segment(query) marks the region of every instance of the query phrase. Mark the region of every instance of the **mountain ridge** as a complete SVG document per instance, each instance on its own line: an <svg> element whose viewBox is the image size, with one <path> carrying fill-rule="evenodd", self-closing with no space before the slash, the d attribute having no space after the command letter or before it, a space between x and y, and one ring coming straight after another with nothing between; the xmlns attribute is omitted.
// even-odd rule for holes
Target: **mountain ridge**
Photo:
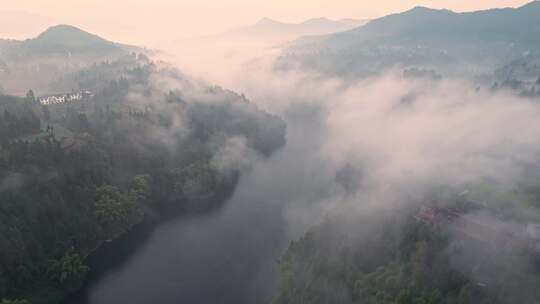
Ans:
<svg viewBox="0 0 540 304"><path fill-rule="evenodd" d="M355 27L363 25L365 21L353 19L343 19L348 21L346 22L322 17L307 19L301 22L296 23L288 22L283 22L266 17L260 19L254 24L236 28L231 30L200 38L205 39L211 39L223 41L231 40L270 40L274 43L279 44L294 40L303 36L313 36L324 35L349 30Z"/></svg>
<svg viewBox="0 0 540 304"><path fill-rule="evenodd" d="M449 18L459 19L468 23L460 25L457 21L453 25L460 29L465 29L465 26L470 24L475 19L483 21L487 21L491 22L491 26L502 28L501 22L506 26L515 27L517 22L518 26L522 24L523 20L520 20L523 15L527 15L540 16L540 1L534 1L517 8L498 8L468 12L456 12L446 9L437 9L421 6L417 6L409 10L399 13L388 15L371 21L362 27L343 32L343 34L363 32L374 30L382 30L378 27L384 26L388 27L388 23L395 22L401 22L400 24L396 24L396 28L402 30L405 22L409 23L406 29L410 28L411 21L414 26L423 26L429 21L439 24L446 22L453 22ZM431 23L429 30L435 30ZM512 20L501 20L503 17L511 19Z"/></svg>
<svg viewBox="0 0 540 304"><path fill-rule="evenodd" d="M330 70L337 69L340 73L357 72L353 69L367 69L370 73L394 66L408 66L413 65L432 68L442 64L449 68L458 63L480 64L486 66L511 61L525 54L540 53L540 1L534 1L517 8L501 8L459 13L446 9L435 9L419 6L403 12L389 15L373 20L362 26L350 30L308 39L299 39L293 42L282 54L277 63L279 67L312 65L322 69Z"/></svg>

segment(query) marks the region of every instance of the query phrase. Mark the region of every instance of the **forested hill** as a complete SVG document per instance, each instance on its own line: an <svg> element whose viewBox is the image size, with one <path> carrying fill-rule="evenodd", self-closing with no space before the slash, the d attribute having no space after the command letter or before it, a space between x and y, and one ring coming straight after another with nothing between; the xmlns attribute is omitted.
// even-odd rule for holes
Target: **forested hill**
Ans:
<svg viewBox="0 0 540 304"><path fill-rule="evenodd" d="M149 216L205 212L219 207L234 189L240 172L251 160L269 155L285 143L285 125L281 119L264 112L238 94L195 81L171 68L158 66L142 55L128 54L115 61L104 62L67 74L57 80L59 86L92 90L93 98L53 105L40 105L36 100L37 93L30 92L23 98L0 96L0 137L0 299L21 300L7 303L55 303L79 287L88 269L84 258L106 240L112 240Z"/></svg>
<svg viewBox="0 0 540 304"><path fill-rule="evenodd" d="M540 233L536 216L540 203L540 186L537 181L533 184L503 191L501 185L481 183L462 189L453 189L449 186L432 188L433 194L425 197L421 194L412 200L405 195L399 197L399 206L385 207L385 201L379 201L377 206L368 207L360 198L354 203L358 206L366 206L352 210L344 209L329 217L321 224L314 227L300 239L291 243L280 263L280 285L273 304L320 303L425 303L431 304L524 303L534 303L540 295L538 288L540 281Z"/></svg>
<svg viewBox="0 0 540 304"><path fill-rule="evenodd" d="M109 41L98 36L69 25L58 25L49 28L37 37L20 41L14 40L0 40L0 84L6 93L19 94L30 88L57 94L56 88L50 86L55 79L66 73L76 71L91 66L92 64L108 60L113 61L132 52L143 53L150 53L149 51L139 48Z"/></svg>

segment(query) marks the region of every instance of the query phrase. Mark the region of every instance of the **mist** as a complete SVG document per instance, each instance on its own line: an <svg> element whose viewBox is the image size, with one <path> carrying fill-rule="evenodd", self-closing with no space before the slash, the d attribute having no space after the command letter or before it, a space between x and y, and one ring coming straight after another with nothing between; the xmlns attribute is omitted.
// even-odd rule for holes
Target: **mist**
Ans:
<svg viewBox="0 0 540 304"><path fill-rule="evenodd" d="M380 229L380 222L370 228L356 222L370 215L386 223L384 212L399 213L396 227L433 196L433 191L442 185L458 193L465 193L477 185L485 183L496 185L502 191L510 191L529 181L528 169L538 168L540 141L539 105L534 98L520 97L510 90L492 90L488 86L457 78L429 79L404 77L402 70L390 69L377 76L356 80L329 77L299 70L279 71L274 69L272 63L279 50L274 48L250 54L246 49L239 61L225 57L211 61L199 60L187 69L196 75L205 75L213 81L243 94L262 108L285 119L288 126L286 147L268 161L261 161L244 176L227 209L218 216L216 232L226 226L232 235L244 235L249 241L239 244L260 258L250 272L265 288L255 290L257 295L270 295L276 284L276 265L268 262L269 256L278 259L288 243L332 216L341 218L344 213L348 219L339 230L354 235L355 231ZM468 271L488 247L468 247L470 252L456 258L455 269L474 280L483 281ZM341 184L336 176L346 167L352 167L358 172L352 193ZM506 201L500 202L516 214L527 214L525 222L539 222L538 213L527 207ZM489 227L504 225L491 214L470 215ZM505 263L514 258L517 268L524 272L529 262L502 254L495 263ZM257 229L246 236L246 223L256 225ZM513 225L512 234L522 233L523 225ZM262 245L252 239L263 238L272 245ZM436 194L438 203L445 205L443 194ZM247 297L251 302L259 302L260 298ZM519 292L533 292L528 286ZM175 61L182 67L182 59Z"/></svg>
<svg viewBox="0 0 540 304"><path fill-rule="evenodd" d="M447 49L437 31L447 32L446 18L433 34L413 21L455 17L476 24L475 15L506 14L509 23L539 7L535 1L527 7L466 14L419 8L368 23L365 34L359 24L333 31L326 26L313 32L276 31L262 36L256 26L277 26L275 21L265 19L250 27L198 38L145 36L144 40L161 39L152 50L114 43L62 25L40 39L19 42L5 41L6 54L0 88L8 94L21 95L31 85L41 94L82 90L94 92L90 104L57 105L50 114L31 91L24 97L5 98L5 138L0 145L0 188L9 202L20 199L22 207L7 210L21 217L29 212L34 220L61 217L46 243L58 243L57 237L69 239L53 250L43 246L40 258L54 256L46 275L54 294L63 288L63 274L53 276L63 259L79 260L85 273L84 259L96 264L86 281L71 276L74 293L65 303L261 303L422 303L472 303L479 298L496 303L531 303L537 299L540 234L540 141L538 57L526 31L514 45L514 37L490 36L493 27L478 25L478 35L488 32L486 42L461 53L460 46L471 42L455 34L456 49ZM17 250L32 252L20 228L16 237L2 236L1 241L16 249L8 252L9 272L0 267L1 294L27 297L7 281L19 268ZM66 194L83 197L69 212L61 194L51 191L62 186L80 191ZM43 190L52 211L33 211L31 194L39 195ZM117 222L107 221L96 202L115 202ZM58 31L81 39L81 44L62 46ZM480 63L474 60L493 45L505 47ZM376 74L356 71L375 57ZM84 186L69 184L78 171L84 172ZM57 140L51 127L71 129ZM402 36L400 22L413 25ZM499 56L518 56L498 65ZM33 221L12 221L22 227ZM361 49L362 38L372 44ZM26 60L23 50L36 61ZM18 127L30 121L28 130ZM86 226L75 230L79 220ZM48 153L63 157L40 157Z"/></svg>

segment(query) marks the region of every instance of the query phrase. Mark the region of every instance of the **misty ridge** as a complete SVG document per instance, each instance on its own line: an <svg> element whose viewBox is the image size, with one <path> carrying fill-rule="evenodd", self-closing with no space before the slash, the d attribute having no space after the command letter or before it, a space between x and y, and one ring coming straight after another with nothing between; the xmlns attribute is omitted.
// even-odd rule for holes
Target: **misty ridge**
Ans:
<svg viewBox="0 0 540 304"><path fill-rule="evenodd" d="M121 301L146 304L152 296L166 303L181 301L200 303L535 303L539 300L540 268L540 64L540 2L534 1L522 7L463 13L420 7L369 21L314 19L295 25L264 19L252 26L223 34L172 44L159 51L111 42L68 25L55 26L33 39L0 43L0 157L0 249L0 291L4 303L60 303L79 290L89 289L89 296L69 302L106 303ZM157 231L147 246L119 271L102 278L92 273L91 256L139 226L185 217L202 219L200 229L185 239L211 240L200 249L176 242L176 223ZM140 276L163 263L170 269L157 278ZM62 99L51 106L42 101L87 91L81 100ZM147 252L168 252L160 262ZM98 280L85 285L88 274ZM180 278L170 287L168 277ZM201 256L176 254L193 251Z"/></svg>

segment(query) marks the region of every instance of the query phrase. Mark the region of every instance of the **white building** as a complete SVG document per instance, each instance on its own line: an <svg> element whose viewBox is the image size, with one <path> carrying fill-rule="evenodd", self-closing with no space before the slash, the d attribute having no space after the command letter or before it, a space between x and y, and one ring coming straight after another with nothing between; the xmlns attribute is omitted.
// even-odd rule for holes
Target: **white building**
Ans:
<svg viewBox="0 0 540 304"><path fill-rule="evenodd" d="M75 93L61 94L52 95L39 97L38 100L41 105L53 105L66 103L70 102L81 101L88 99L94 96L90 91L80 91Z"/></svg>

